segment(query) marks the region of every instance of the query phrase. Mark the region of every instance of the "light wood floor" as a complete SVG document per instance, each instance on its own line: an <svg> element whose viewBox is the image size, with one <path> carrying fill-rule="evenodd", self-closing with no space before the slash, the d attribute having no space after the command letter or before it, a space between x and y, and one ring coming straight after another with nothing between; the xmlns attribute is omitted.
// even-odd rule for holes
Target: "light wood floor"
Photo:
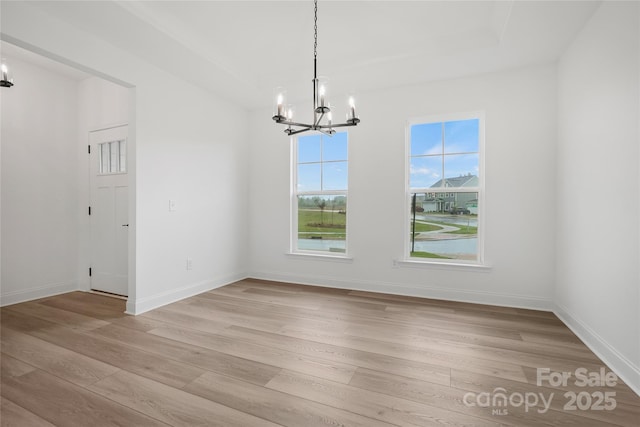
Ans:
<svg viewBox="0 0 640 427"><path fill-rule="evenodd" d="M639 426L640 398L620 381L616 387L576 387L574 377L563 387L536 386L536 368L573 372L580 367L594 372L604 365L552 313L249 280L245 280L135 317L124 315L124 301L88 293L77 292L2 308L1 339L1 426L213 426L228 427L275 426L303 427L326 426L501 426ZM615 392L615 410L565 410L566 393L583 393L581 404L596 403L598 392ZM491 407L465 405L502 392L512 398L512 405ZM545 413L542 403L525 410L519 396L551 398L551 408ZM492 414L492 409L507 411L505 415Z"/></svg>

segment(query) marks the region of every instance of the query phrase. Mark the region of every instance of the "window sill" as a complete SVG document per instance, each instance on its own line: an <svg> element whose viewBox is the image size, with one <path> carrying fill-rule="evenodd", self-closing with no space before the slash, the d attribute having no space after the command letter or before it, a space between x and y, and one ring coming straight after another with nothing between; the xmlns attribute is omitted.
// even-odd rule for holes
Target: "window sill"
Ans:
<svg viewBox="0 0 640 427"><path fill-rule="evenodd" d="M338 262L351 263L353 262L353 258L345 255L338 255L318 253L308 252L310 253L300 252L287 252L285 255L289 257L301 259L315 260L320 261L327 261L331 262L334 261Z"/></svg>
<svg viewBox="0 0 640 427"><path fill-rule="evenodd" d="M490 272L492 267L488 265L472 263L454 262L422 261L424 260L394 260L393 263L395 268L417 268L453 270L469 271Z"/></svg>

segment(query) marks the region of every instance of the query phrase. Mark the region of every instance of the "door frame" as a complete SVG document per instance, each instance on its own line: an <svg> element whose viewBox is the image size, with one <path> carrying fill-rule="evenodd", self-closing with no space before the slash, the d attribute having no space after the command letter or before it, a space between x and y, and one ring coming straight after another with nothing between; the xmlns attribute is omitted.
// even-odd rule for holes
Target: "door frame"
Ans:
<svg viewBox="0 0 640 427"><path fill-rule="evenodd" d="M88 214L89 218L89 289L93 292L103 292L109 295L112 291L116 295L127 298L129 285L128 281L129 241L130 225L128 219L129 188L128 151L128 137L129 127L127 123L88 131L89 204ZM125 186L127 191L126 204L126 212L127 218L119 221L127 223L126 242L120 241L126 244L126 258L127 266L126 271L127 281L115 286L111 283L97 280L102 270L103 264L106 260L97 255L96 250L102 243L100 239L96 240L96 233L103 234L105 230L100 231L95 215L105 215L100 212L98 199L94 199L98 194L97 189L101 188L102 183L110 182L109 187L113 186L113 201L116 205L108 205L107 210L117 206L116 195L120 186ZM124 172L108 173L104 176L98 171L102 157L101 150L101 144L123 137L125 142L125 161L126 168ZM113 254L109 251L108 260L115 261L110 258ZM116 226L115 233L123 232ZM109 274L114 274L113 270L108 270ZM104 135L105 131L109 135Z"/></svg>
<svg viewBox="0 0 640 427"><path fill-rule="evenodd" d="M89 138L91 133L124 126L128 126L127 151L128 197L128 220L129 224L128 243L128 293L125 313L135 314L136 288L136 238L137 234L136 199L136 139L136 122L133 113L130 121L126 123L115 123L103 126L90 127L84 132L83 157L82 163L84 171L84 197L80 198L80 207L82 215L87 219L83 228L82 238L86 255L79 254L80 261L79 270L79 288L84 291L91 292L90 279L88 275L91 262L90 252L92 243L91 238L91 225L87 207L91 205L91 184L90 159L87 147L91 145ZM129 88L130 94L130 109L135 112L135 88Z"/></svg>

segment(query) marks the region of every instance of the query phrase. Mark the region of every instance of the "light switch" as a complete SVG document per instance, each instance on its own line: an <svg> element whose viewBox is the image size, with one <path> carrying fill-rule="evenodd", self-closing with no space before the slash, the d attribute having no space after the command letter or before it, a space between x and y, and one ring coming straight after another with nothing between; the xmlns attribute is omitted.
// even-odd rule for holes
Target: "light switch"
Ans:
<svg viewBox="0 0 640 427"><path fill-rule="evenodd" d="M176 211L176 201L170 199L169 202L169 211L171 212Z"/></svg>

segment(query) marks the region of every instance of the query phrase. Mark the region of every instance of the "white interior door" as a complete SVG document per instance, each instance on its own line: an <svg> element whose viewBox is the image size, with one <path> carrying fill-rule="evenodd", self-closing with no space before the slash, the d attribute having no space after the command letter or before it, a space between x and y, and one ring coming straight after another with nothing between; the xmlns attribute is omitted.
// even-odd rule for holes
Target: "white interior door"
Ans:
<svg viewBox="0 0 640 427"><path fill-rule="evenodd" d="M127 140L127 125L89 133L90 151L90 184L91 262L91 289L127 296L128 292L128 235L129 231L128 210Z"/></svg>

